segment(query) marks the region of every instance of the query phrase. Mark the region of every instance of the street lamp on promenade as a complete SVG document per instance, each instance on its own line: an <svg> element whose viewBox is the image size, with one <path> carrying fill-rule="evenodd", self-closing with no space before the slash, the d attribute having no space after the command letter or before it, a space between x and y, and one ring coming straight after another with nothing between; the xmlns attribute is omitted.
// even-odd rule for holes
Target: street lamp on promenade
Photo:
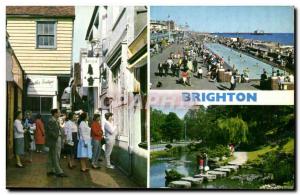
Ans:
<svg viewBox="0 0 300 195"><path fill-rule="evenodd" d="M184 125L185 137L185 143L187 141L186 138L186 120L184 121Z"/></svg>
<svg viewBox="0 0 300 195"><path fill-rule="evenodd" d="M170 15L168 15L168 37L169 43L171 38L170 31Z"/></svg>

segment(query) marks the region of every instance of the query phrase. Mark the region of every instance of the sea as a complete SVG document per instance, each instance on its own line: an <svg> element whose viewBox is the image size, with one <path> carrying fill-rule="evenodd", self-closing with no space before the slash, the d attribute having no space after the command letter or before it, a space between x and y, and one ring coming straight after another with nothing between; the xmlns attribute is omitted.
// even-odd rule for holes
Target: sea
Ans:
<svg viewBox="0 0 300 195"><path fill-rule="evenodd" d="M242 33L212 33L215 35L226 37L235 38L239 38L257 40L271 42L275 42L279 43L283 45L294 45L294 33L279 33L261 34Z"/></svg>

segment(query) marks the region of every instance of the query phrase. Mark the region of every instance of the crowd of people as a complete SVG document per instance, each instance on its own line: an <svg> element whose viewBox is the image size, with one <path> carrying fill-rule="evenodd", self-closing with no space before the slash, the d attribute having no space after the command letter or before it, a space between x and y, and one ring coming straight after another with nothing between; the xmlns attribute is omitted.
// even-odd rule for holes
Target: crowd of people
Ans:
<svg viewBox="0 0 300 195"><path fill-rule="evenodd" d="M47 176L55 175L59 177L67 177L60 165L61 156L63 156L67 159L69 168L71 169L75 168L75 161L80 160L80 171L85 172L89 171L89 162L92 168L96 169L100 168L100 156L104 153L107 168L114 169L114 167L111 163L110 158L114 145L116 133L116 127L113 123L113 113L107 113L104 115L105 119L103 124L101 124L101 114L95 113L91 122L89 122L89 117L87 113L83 111L66 113L61 113L59 109L51 109L51 116L46 125L45 126L40 114L36 115L35 120L32 119L31 112L27 112L24 119L22 111L17 111L14 122L14 149L16 160L16 166L19 168L24 168L25 154L29 156L29 161L32 162L32 150L35 150L37 153L48 152ZM102 146L105 145L105 152L102 152Z"/></svg>
<svg viewBox="0 0 300 195"><path fill-rule="evenodd" d="M175 81L179 84L181 84L191 86L191 78L194 76L200 79L202 79L203 71L201 66L198 67L199 61L196 59L199 57L203 54L203 45L198 42L190 41L189 42L185 42L185 46L183 47L181 51L173 52L170 53L168 59L164 62L160 62L157 69L158 69L157 75L161 77L165 77L170 76L179 78Z"/></svg>

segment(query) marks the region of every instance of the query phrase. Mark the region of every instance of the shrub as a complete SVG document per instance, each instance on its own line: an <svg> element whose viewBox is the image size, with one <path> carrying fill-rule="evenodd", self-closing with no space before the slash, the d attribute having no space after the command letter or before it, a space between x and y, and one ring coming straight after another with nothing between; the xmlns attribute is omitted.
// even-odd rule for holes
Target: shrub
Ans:
<svg viewBox="0 0 300 195"><path fill-rule="evenodd" d="M274 182L276 182L276 184L282 184L285 182L293 181L295 172L294 165L295 162L294 155L278 151L271 151L262 156L262 159L261 164L264 171L268 173L272 173L274 177Z"/></svg>

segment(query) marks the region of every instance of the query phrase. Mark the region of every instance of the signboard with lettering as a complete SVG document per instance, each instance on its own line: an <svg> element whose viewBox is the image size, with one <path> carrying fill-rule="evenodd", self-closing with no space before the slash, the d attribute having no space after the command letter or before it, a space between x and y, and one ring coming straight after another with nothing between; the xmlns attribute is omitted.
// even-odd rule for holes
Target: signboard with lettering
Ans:
<svg viewBox="0 0 300 195"><path fill-rule="evenodd" d="M28 95L56 95L58 89L57 82L57 77L55 76L50 76L32 75L28 75L28 77L30 80L29 84L28 85L28 92L27 90Z"/></svg>
<svg viewBox="0 0 300 195"><path fill-rule="evenodd" d="M98 57L83 57L81 63L81 77L83 82L83 87L99 87L99 75L100 77L99 71L100 73L99 66L100 66L99 59Z"/></svg>

